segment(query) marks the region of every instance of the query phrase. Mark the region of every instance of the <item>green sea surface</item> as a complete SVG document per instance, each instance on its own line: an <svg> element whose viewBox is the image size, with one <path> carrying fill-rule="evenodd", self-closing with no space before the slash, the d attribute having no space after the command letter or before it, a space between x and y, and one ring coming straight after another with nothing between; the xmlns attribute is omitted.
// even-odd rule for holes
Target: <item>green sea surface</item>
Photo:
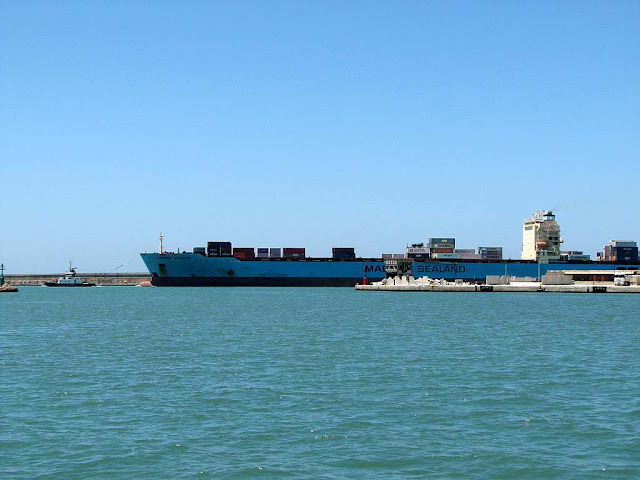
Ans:
<svg viewBox="0 0 640 480"><path fill-rule="evenodd" d="M347 288L165 288L103 287L76 289L21 288L19 293L0 295L0 479L204 479L209 478L414 479L640 479L640 294L606 294L358 292Z"/></svg>

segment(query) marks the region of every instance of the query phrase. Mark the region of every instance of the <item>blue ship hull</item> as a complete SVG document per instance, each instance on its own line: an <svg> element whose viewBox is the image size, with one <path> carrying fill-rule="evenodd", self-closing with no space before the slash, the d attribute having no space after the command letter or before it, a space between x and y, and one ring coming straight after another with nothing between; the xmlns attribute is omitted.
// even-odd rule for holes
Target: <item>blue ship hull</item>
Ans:
<svg viewBox="0 0 640 480"><path fill-rule="evenodd" d="M154 286L312 286L353 287L366 276L369 282L378 281L385 277L383 259L361 259L347 260L306 258L302 259L268 259L240 260L234 257L208 257L198 254L149 253L141 255L152 277L151 282ZM623 265L601 262L562 262L542 264L532 261L507 260L498 262L474 261L414 261L413 274L416 278L426 276L432 278L450 280L460 279L480 283L485 281L487 275L504 275L537 278L550 270L610 270L618 268L639 269L638 265Z"/></svg>

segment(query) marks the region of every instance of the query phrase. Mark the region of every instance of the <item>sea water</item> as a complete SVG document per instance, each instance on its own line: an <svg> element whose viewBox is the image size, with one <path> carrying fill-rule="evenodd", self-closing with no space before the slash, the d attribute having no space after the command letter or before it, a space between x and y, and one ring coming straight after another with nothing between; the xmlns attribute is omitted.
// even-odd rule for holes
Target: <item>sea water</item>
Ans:
<svg viewBox="0 0 640 480"><path fill-rule="evenodd" d="M150 479L249 478L378 479L597 478L640 479L640 297L629 294L429 293L358 292L345 288L160 288L104 287L72 289L24 287L16 294L0 295L0 479Z"/></svg>

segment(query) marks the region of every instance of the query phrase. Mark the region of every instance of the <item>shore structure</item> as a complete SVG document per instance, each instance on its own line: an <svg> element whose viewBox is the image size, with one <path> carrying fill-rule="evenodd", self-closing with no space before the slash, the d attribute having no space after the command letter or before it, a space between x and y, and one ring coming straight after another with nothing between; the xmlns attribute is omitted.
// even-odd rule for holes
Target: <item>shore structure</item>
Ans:
<svg viewBox="0 0 640 480"><path fill-rule="evenodd" d="M86 273L81 275L86 282L94 283L98 286L131 286L144 285L146 283L150 284L150 277L149 273ZM6 275L6 278L11 284L19 286L42 286L47 282L54 282L59 278L59 274L53 274L18 274Z"/></svg>
<svg viewBox="0 0 640 480"><path fill-rule="evenodd" d="M14 286L10 284L5 282L4 272L5 268L4 267L4 263L0 264L0 293L13 293L18 292L18 289Z"/></svg>
<svg viewBox="0 0 640 480"><path fill-rule="evenodd" d="M412 291L429 292L544 292L567 293L640 293L640 270L600 270L588 271L582 270L550 271L544 275L540 281L530 277L487 276L485 283L480 284L467 282L463 280L448 281L426 277L414 278L412 270L414 262L410 259L385 261L386 278L380 281L369 284L356 285L355 289L361 291L395 291L408 292Z"/></svg>

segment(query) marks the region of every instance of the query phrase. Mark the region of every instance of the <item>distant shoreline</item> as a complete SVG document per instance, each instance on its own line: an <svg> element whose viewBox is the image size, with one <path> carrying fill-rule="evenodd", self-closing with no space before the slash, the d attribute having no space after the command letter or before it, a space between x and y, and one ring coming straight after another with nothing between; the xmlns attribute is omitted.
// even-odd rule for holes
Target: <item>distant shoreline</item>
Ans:
<svg viewBox="0 0 640 480"><path fill-rule="evenodd" d="M150 281L151 277L149 273L78 273L78 277L85 281L99 285L137 285L144 281ZM51 273L47 274L5 274L5 281L16 286L27 286L31 285L35 286L44 285L45 282L55 282L62 274L60 273Z"/></svg>

